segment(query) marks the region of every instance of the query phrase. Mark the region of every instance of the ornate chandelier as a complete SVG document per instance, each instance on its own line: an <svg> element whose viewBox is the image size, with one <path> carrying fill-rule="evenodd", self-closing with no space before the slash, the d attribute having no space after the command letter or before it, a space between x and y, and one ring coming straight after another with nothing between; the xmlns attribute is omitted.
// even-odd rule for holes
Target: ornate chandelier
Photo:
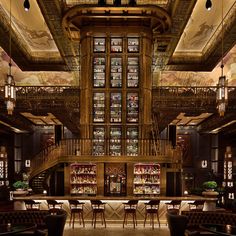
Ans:
<svg viewBox="0 0 236 236"><path fill-rule="evenodd" d="M7 78L5 84L5 99L7 111L10 116L11 114L12 116L16 101L16 97L15 84L14 79L11 73L12 60L11 57L11 32L12 28L11 9L11 0L10 1L10 16L9 33L9 73L7 74Z"/></svg>
<svg viewBox="0 0 236 236"><path fill-rule="evenodd" d="M221 75L219 78L219 80L217 86L217 95L216 99L217 105L217 109L220 116L224 116L225 111L228 104L228 84L226 78L227 77L223 75L223 70L224 66L223 61L223 39L224 35L223 26L223 0L222 1L222 16L221 27L222 31L221 42L222 55L221 62Z"/></svg>

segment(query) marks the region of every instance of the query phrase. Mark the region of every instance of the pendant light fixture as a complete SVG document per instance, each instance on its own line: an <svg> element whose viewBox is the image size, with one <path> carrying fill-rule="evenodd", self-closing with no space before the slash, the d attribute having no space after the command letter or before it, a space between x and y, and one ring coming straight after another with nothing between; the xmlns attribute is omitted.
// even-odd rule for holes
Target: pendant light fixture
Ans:
<svg viewBox="0 0 236 236"><path fill-rule="evenodd" d="M25 0L24 3L24 7L25 11L29 11L30 7L30 5L29 0Z"/></svg>
<svg viewBox="0 0 236 236"><path fill-rule="evenodd" d="M10 13L9 33L9 73L7 74L7 78L5 84L5 100L8 114L11 115L12 115L13 111L15 106L16 98L15 84L14 79L11 73L12 62L11 53L11 37L12 25L12 21L11 16L12 18L11 11L11 0L10 1L10 10L9 15Z"/></svg>
<svg viewBox="0 0 236 236"><path fill-rule="evenodd" d="M207 0L205 6L208 11L210 11L212 7L212 3L211 0Z"/></svg>
<svg viewBox="0 0 236 236"><path fill-rule="evenodd" d="M224 70L223 72L224 64L223 60L224 42L223 40L224 38L223 18L223 0L222 1L222 12L221 31L221 67L221 75L219 78L219 80L217 86L217 95L216 99L218 112L220 116L224 116L225 110L226 112L226 107L228 103L228 90L226 76L224 76Z"/></svg>

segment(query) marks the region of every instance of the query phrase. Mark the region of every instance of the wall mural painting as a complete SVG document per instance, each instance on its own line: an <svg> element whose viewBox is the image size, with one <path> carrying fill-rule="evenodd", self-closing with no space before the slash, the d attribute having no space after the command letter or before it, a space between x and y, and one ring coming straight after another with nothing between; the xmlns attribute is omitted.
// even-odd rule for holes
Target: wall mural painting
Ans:
<svg viewBox="0 0 236 236"><path fill-rule="evenodd" d="M78 80L73 72L48 72L44 71L38 72L25 72L21 71L19 67L13 62L12 69L12 74L14 78L16 85L21 86L53 86L59 85L64 86L70 86L78 84ZM0 48L0 69L1 67L0 74L0 86L3 86L5 82L4 78L6 78L8 72L9 66L9 58L8 56L2 48Z"/></svg>

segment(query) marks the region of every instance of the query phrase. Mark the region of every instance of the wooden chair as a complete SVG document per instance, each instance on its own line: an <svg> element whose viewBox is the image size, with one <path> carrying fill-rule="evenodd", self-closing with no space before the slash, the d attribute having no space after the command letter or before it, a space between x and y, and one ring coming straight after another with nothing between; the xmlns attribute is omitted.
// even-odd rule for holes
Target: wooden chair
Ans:
<svg viewBox="0 0 236 236"><path fill-rule="evenodd" d="M52 214L56 214L58 210L62 209L63 202L59 202L55 200L49 200L51 199L47 200L48 208L50 213Z"/></svg>
<svg viewBox="0 0 236 236"><path fill-rule="evenodd" d="M167 211L171 211L172 212L176 211L177 214L179 214L181 206L181 200L172 200L171 202L165 203L167 207Z"/></svg>
<svg viewBox="0 0 236 236"><path fill-rule="evenodd" d="M124 214L123 227L123 229L125 224L127 225L128 216L131 215L131 216L133 220L133 227L137 226L136 209L137 211L138 200L130 200L126 203L122 203L124 204Z"/></svg>
<svg viewBox="0 0 236 236"><path fill-rule="evenodd" d="M195 200L195 201L191 203L187 203L189 204L189 210L192 211L202 211L204 206L205 200Z"/></svg>
<svg viewBox="0 0 236 236"><path fill-rule="evenodd" d="M24 200L25 206L27 211L28 210L40 210L40 206L41 202L37 202L33 200L29 199L30 200Z"/></svg>
<svg viewBox="0 0 236 236"><path fill-rule="evenodd" d="M154 229L154 223L155 215L157 216L157 220L160 228L159 212L159 210L160 200L151 200L147 203L145 203L145 213L144 226L145 228L145 224L148 216L150 217L150 224L152 225L152 229Z"/></svg>
<svg viewBox="0 0 236 236"><path fill-rule="evenodd" d="M96 228L97 216L100 215L101 217L101 222L103 226L103 222L104 224L106 229L105 211L105 205L106 203L101 202L103 201L97 200L90 200L92 209L92 226L93 224L94 228Z"/></svg>
<svg viewBox="0 0 236 236"><path fill-rule="evenodd" d="M83 214L83 207L84 203L82 203L77 200L68 200L70 209L70 215L71 213L70 218L69 224L70 226L72 221L72 227L74 230L74 225L76 214L78 214L80 226L81 224L81 220L84 228L85 226Z"/></svg>

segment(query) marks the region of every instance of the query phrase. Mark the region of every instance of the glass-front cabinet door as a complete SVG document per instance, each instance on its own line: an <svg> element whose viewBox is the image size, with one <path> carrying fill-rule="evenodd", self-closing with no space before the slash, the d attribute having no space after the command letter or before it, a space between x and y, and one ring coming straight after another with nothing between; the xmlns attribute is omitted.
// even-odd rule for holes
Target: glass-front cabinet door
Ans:
<svg viewBox="0 0 236 236"><path fill-rule="evenodd" d="M106 39L102 37L101 38L97 37L99 38L94 38L93 45L93 52L96 53L104 53L106 50L106 43L105 45Z"/></svg>
<svg viewBox="0 0 236 236"><path fill-rule="evenodd" d="M106 155L105 154L105 127L100 127L94 126L93 129L93 155L100 156Z"/></svg>
<svg viewBox="0 0 236 236"><path fill-rule="evenodd" d="M120 123L122 120L122 97L121 93L111 93L110 96L110 122L113 123Z"/></svg>
<svg viewBox="0 0 236 236"><path fill-rule="evenodd" d="M112 88L118 88L122 87L122 58L117 57L113 57L112 59L111 57L111 61L110 84Z"/></svg>
<svg viewBox="0 0 236 236"><path fill-rule="evenodd" d="M129 37L128 40L128 52L131 53L138 53L139 51L139 38L134 37L133 39L133 37Z"/></svg>
<svg viewBox="0 0 236 236"><path fill-rule="evenodd" d="M110 130L110 141L109 150L110 150L109 154L112 156L121 156L122 150L121 141L122 135L122 131L121 127L111 127Z"/></svg>
<svg viewBox="0 0 236 236"><path fill-rule="evenodd" d="M130 88L137 88L139 85L139 58L137 57L128 57L127 70L127 87Z"/></svg>
<svg viewBox="0 0 236 236"><path fill-rule="evenodd" d="M127 93L127 108L126 106L127 111L126 114L127 118L127 122L130 123L136 123L140 120L138 119L139 115L139 102L138 93Z"/></svg>
<svg viewBox="0 0 236 236"><path fill-rule="evenodd" d="M93 95L93 122L105 122L105 93L101 92L95 92Z"/></svg>
<svg viewBox="0 0 236 236"><path fill-rule="evenodd" d="M131 127L127 127L126 136L126 155L129 156L137 156L138 154L138 128L137 126L133 126Z"/></svg>
<svg viewBox="0 0 236 236"><path fill-rule="evenodd" d="M106 64L105 57L94 57L93 62L93 87L97 88L101 88L105 87L105 78Z"/></svg>
<svg viewBox="0 0 236 236"><path fill-rule="evenodd" d="M111 53L121 53L123 48L122 46L123 42L122 38L118 38L114 37L114 39L112 36L111 41Z"/></svg>

